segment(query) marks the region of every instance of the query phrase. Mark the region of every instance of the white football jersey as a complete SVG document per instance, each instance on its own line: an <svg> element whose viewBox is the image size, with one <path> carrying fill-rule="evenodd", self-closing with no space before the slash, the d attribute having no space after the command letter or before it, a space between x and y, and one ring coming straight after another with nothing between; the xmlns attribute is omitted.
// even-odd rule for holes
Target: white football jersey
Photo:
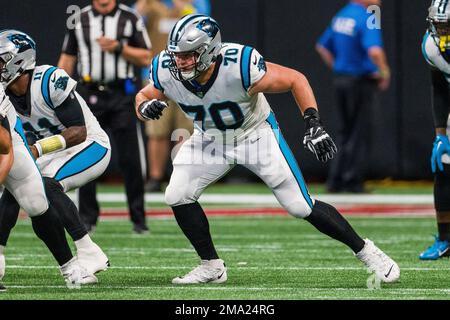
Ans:
<svg viewBox="0 0 450 320"><path fill-rule="evenodd" d="M266 65L262 56L254 49L250 47L232 43L224 43L211 78L207 83L201 86L196 81L178 81L171 74L168 67L170 59L168 53L164 51L154 57L150 70L150 82L156 88L160 90L170 99L178 103L187 116L193 120L196 128L208 135L216 136L226 134L227 139L231 137L235 141L243 139L262 123L266 120L270 112L270 107L262 92L251 97L248 93L249 88L266 74Z"/></svg>
<svg viewBox="0 0 450 320"><path fill-rule="evenodd" d="M48 65L36 66L31 76L31 83L26 98L26 106L15 107L22 122L24 131L33 133L36 139L40 139L60 133L67 128L59 121L55 111L67 98L71 94L75 94L81 106L87 131L87 136L86 140L99 142L102 146L109 148L109 140L107 135L101 127L84 100L75 90L77 82L70 77L65 71L56 67Z"/></svg>
<svg viewBox="0 0 450 320"><path fill-rule="evenodd" d="M6 94L2 85L0 85L0 115L3 117L7 117L9 123L10 129L10 133L12 138L13 146L23 144L25 138L22 127L18 121L18 116L9 98Z"/></svg>
<svg viewBox="0 0 450 320"><path fill-rule="evenodd" d="M441 51L439 47L439 38L427 32L423 38L422 47L422 52L426 61L432 66L440 70L450 84L450 52L445 51Z"/></svg>

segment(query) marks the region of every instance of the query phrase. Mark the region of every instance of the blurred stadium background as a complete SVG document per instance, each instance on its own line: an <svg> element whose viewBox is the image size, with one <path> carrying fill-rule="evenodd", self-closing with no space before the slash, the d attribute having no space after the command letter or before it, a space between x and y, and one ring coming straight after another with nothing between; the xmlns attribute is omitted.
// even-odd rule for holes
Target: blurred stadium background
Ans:
<svg viewBox="0 0 450 320"><path fill-rule="evenodd" d="M429 74L421 53L421 42L426 26L426 16L428 1L419 1L412 6L408 0L384 1L382 9L382 22L384 41L393 75L391 88L382 95L369 116L371 120L368 162L367 161L368 179L382 179L388 177L395 179L431 179L429 158L433 137L433 129L430 103ZM212 15L220 24L224 41L249 44L258 49L268 60L298 69L307 75L316 94L324 122L332 134L335 129L333 122L333 107L331 86L332 76L321 61L314 49L315 43L333 16L347 1L341 0L297 1L287 0L212 0ZM68 6L74 4L82 7L89 4L89 0L74 1L70 0L47 1L43 0L22 0L7 3L0 12L1 27L16 28L32 35L38 43L38 63L56 64L64 37ZM315 160L313 156L303 150L301 142L303 134L303 122L290 94L268 96L284 134L302 168L303 173L308 181L324 181L328 168ZM242 168L238 175L252 175ZM135 1L125 0L125 4L132 5Z"/></svg>
<svg viewBox="0 0 450 320"><path fill-rule="evenodd" d="M434 262L418 262L417 255L430 242L435 226L429 158L433 139L429 74L421 53L421 42L426 26L425 18L429 1L384 1L382 11L383 36L393 77L390 89L382 94L368 116L371 120L367 175L370 195L324 195L323 200L335 204L349 219L356 229L379 243L380 247L397 259L403 271L402 282L381 291L368 291L366 283L367 273L344 247L317 233L304 223L295 222L280 209L265 186L254 183L255 177L245 169L236 168L228 183L212 186L201 199L211 217L211 228L219 250L229 265L230 281L223 288L194 286L181 291L169 285L171 277L190 268L195 262L195 255L170 214L161 194L146 194L147 208L152 218L149 223L152 233L147 237L131 236L127 223L113 219L99 225L94 238L110 257L114 268L101 276L101 285L80 293L66 292L45 249L34 239L28 221L22 219L12 236L7 257L10 268L5 283L10 289L7 298L24 299L37 298L60 299L124 298L143 299L298 299L302 298L325 299L343 298L348 299L371 298L402 299L448 298L448 287L443 280L449 269L447 259ZM314 45L332 17L347 1L343 0L295 1L291 0L212 0L212 15L221 25L223 39L228 42L244 43L256 47L268 60L298 69L307 75L316 94L324 121L331 134L335 132L331 86L332 76L314 50ZM38 45L38 64L56 64L63 41L68 5L86 6L90 1L57 0L21 0L10 2L0 10L1 28L18 28L34 37ZM268 96L284 134L299 163L313 195L325 193L322 183L326 177L328 169L302 148L303 122L290 94ZM99 190L102 209L110 217L127 217L122 185L102 185ZM117 175L114 160L109 171L111 178ZM245 180L248 184L235 184L232 180ZM120 1L131 6L133 1Z"/></svg>

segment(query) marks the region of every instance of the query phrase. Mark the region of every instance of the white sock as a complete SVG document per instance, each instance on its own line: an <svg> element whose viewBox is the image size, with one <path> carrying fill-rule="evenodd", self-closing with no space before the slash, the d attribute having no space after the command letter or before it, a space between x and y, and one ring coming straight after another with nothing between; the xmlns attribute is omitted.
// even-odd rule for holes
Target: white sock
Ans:
<svg viewBox="0 0 450 320"><path fill-rule="evenodd" d="M87 234L82 238L74 242L77 249L86 249L91 248L94 244L94 242L93 242L88 234Z"/></svg>
<svg viewBox="0 0 450 320"><path fill-rule="evenodd" d="M0 255L3 255L4 253L5 247L1 245L0 246Z"/></svg>

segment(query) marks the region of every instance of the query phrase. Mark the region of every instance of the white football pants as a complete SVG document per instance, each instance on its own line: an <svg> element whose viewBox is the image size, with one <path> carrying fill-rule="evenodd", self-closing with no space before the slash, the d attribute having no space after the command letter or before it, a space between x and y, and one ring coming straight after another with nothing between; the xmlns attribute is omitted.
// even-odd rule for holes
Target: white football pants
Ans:
<svg viewBox="0 0 450 320"><path fill-rule="evenodd" d="M196 202L207 186L221 178L237 164L242 165L258 175L273 192L278 201L291 215L301 218L307 217L311 212L314 205L314 200L310 195L298 165L292 153L280 131L274 115L271 112L265 123L261 125L245 139L241 142L233 144L225 144L220 141L205 138L203 134L196 130L192 136L180 147L173 162L173 171L165 195L166 203L170 206L176 206Z"/></svg>

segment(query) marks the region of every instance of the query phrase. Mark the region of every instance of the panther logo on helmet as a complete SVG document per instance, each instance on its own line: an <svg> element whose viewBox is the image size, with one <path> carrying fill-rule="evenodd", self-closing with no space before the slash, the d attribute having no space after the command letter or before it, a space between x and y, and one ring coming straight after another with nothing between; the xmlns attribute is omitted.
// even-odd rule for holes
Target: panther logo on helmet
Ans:
<svg viewBox="0 0 450 320"><path fill-rule="evenodd" d="M27 70L31 70L35 68L36 56L36 43L31 37L24 33L16 30L4 30L0 32L0 82L5 88Z"/></svg>
<svg viewBox="0 0 450 320"><path fill-rule="evenodd" d="M209 37L214 38L219 31L219 27L217 23L214 21L210 19L206 19L208 20L202 20L202 21L198 23L196 27L201 30L208 34Z"/></svg>
<svg viewBox="0 0 450 320"><path fill-rule="evenodd" d="M24 34L13 34L8 36L8 38L11 42L15 44L16 48L19 48L18 53L20 53L25 51L29 49L33 49L36 50L36 46L34 41L26 35Z"/></svg>

